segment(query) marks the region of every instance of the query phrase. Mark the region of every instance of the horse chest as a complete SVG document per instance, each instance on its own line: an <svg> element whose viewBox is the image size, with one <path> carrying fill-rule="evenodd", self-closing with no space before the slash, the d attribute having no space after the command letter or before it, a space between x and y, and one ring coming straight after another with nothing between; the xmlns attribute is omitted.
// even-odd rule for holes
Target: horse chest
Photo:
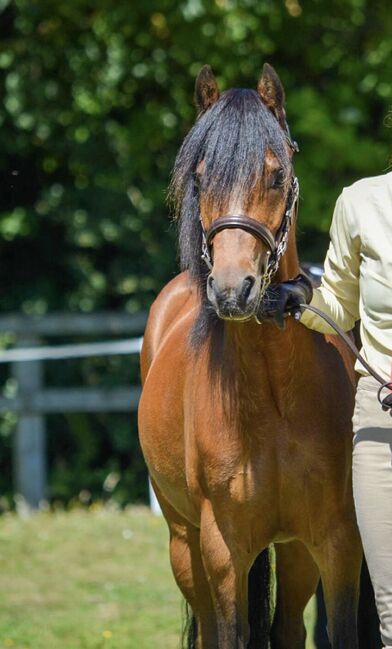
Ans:
<svg viewBox="0 0 392 649"><path fill-rule="evenodd" d="M198 439L197 456L197 463L198 469L195 473L197 481L204 486L207 497L222 499L230 506L238 505L242 508L253 508L259 503L271 500L271 487L276 484L276 465L273 444L267 442L262 449L259 443L254 444L249 440L243 440L238 436L226 432L218 437L215 444L203 444L203 440Z"/></svg>
<svg viewBox="0 0 392 649"><path fill-rule="evenodd" d="M242 444L226 438L220 439L213 449L202 445L198 462L199 470L192 473L199 492L201 484L205 496L217 505L227 519L236 520L238 516L247 521L245 528L257 530L256 535L277 542L287 541L293 538L312 538L311 521L320 519L320 511L329 511L326 502L328 498L328 482L324 465L315 461L315 454L300 441L300 432L297 436L292 428L284 432L281 427L279 436L272 428L259 431L255 440L244 440Z"/></svg>

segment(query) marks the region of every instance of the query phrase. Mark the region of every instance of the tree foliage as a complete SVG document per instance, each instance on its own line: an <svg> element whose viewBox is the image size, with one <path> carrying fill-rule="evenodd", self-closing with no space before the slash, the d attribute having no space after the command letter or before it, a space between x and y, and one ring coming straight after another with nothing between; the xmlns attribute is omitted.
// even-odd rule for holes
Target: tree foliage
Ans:
<svg viewBox="0 0 392 649"><path fill-rule="evenodd" d="M301 150L295 165L301 182L300 245L304 258L318 260L323 257L333 204L341 188L361 176L380 174L388 168L392 138L383 121L392 102L392 14L389 0L152 0L143 3L120 0L67 0L0 0L0 91L3 99L0 105L0 237L2 309L38 313L62 309L81 311L119 307L132 312L148 306L160 287L176 272L175 230L168 217L164 196L176 151L196 116L192 101L194 79L202 64L211 64L223 89L235 86L255 87L263 63L268 60L277 70L286 88L288 121Z"/></svg>
<svg viewBox="0 0 392 649"><path fill-rule="evenodd" d="M381 173L387 166L391 137L382 123L392 99L391 13L388 0L319 0L315 2L256 0L154 0L144 3L80 0L58 3L51 0L2 0L3 11L0 58L2 105L0 116L0 158L3 191L0 200L1 267L2 285L12 284L12 290L3 290L3 310L21 308L30 311L64 308L88 310L111 306L135 310L146 304L175 269L175 249L164 200L170 171L177 148L196 115L192 103L194 77L202 63L211 63L223 88L238 85L254 87L263 62L268 59L277 69L286 88L289 123L302 149L296 165L302 185L301 228L327 231L333 202L341 187L359 176Z"/></svg>

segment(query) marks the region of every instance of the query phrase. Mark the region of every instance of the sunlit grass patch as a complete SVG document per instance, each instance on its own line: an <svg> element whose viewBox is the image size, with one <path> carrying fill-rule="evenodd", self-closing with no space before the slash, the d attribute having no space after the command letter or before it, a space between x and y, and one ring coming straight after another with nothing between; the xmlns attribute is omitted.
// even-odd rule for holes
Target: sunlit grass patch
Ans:
<svg viewBox="0 0 392 649"><path fill-rule="evenodd" d="M147 508L134 507L126 511L116 512L103 508L92 511L76 510L70 512L40 513L24 521L10 513L0 518L0 648L11 647L15 649L153 649L178 649L181 624L181 599L171 573L168 554L168 533L163 519L152 515Z"/></svg>

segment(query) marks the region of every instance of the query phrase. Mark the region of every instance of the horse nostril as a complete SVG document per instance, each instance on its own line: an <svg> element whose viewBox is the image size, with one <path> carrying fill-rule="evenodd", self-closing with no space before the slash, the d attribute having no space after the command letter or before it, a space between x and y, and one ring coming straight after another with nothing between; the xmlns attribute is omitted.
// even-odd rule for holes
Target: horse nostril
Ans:
<svg viewBox="0 0 392 649"><path fill-rule="evenodd" d="M208 283L209 288L212 289L214 281L214 279L212 275L210 274L207 281Z"/></svg>
<svg viewBox="0 0 392 649"><path fill-rule="evenodd" d="M247 276L243 281L243 283L241 293L241 299L242 299L244 303L246 303L248 299L252 289L255 284L256 279L252 276Z"/></svg>

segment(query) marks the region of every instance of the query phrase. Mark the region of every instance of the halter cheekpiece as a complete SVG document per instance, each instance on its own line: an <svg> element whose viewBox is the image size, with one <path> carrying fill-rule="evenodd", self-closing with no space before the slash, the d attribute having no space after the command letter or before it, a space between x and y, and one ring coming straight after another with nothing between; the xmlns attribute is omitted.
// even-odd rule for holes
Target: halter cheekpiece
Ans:
<svg viewBox="0 0 392 649"><path fill-rule="evenodd" d="M299 183L297 178L293 175L284 214L276 235L275 235L264 225L246 215L224 215L219 217L211 224L210 228L206 231L200 214L200 219L202 230L202 250L201 257L211 271L213 266L211 251L212 240L217 233L226 229L241 229L253 235L264 243L268 248L268 259L262 279L262 291L266 290L278 268L280 260L286 250L288 242L289 231L293 220L293 216L299 195Z"/></svg>

